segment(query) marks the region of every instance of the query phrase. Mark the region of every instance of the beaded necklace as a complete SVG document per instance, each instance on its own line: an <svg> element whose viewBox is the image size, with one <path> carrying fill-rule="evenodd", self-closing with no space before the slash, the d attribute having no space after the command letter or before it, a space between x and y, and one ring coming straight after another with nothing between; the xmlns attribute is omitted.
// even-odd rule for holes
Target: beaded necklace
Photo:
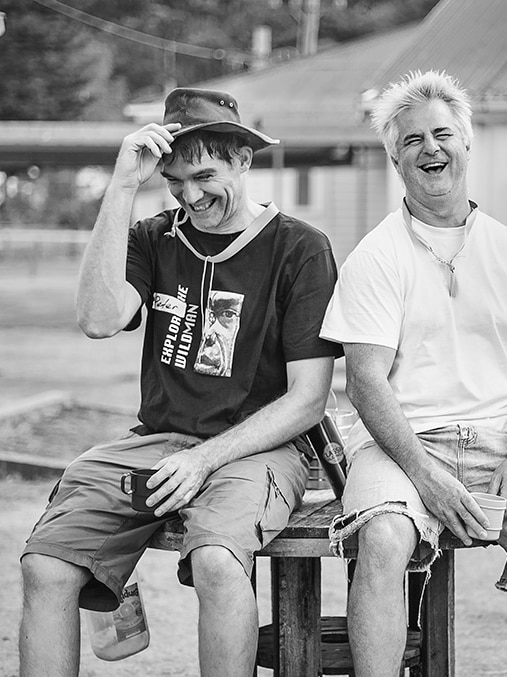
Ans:
<svg viewBox="0 0 507 677"><path fill-rule="evenodd" d="M417 240L435 259L439 263L446 266L449 272L448 289L450 298L455 298L457 290L456 268L453 262L463 249L466 242L466 238L469 228L465 230L465 239L459 248L450 259L446 259L438 255L430 244L425 241L414 229L412 225L412 217L404 199L403 204L403 215L405 223L410 232ZM470 201L471 210L467 216L464 225L471 226L475 218L474 212L477 206L474 202ZM474 219L467 223L471 214L474 214Z"/></svg>

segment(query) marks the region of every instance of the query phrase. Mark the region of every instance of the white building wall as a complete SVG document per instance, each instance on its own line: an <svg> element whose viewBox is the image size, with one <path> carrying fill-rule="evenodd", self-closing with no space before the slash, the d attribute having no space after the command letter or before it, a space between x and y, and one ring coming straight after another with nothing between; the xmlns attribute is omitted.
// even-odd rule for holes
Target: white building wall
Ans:
<svg viewBox="0 0 507 677"><path fill-rule="evenodd" d="M159 174L154 174L149 181L142 185L136 195L133 207L131 222L133 223L140 219L149 217L155 215L168 208L174 208L178 206L177 202L172 196L167 187L166 183Z"/></svg>
<svg viewBox="0 0 507 677"><path fill-rule="evenodd" d="M507 224L507 162L506 158L507 140L507 125L490 125L486 127L482 125L475 125L474 130L474 139L472 145L468 177L469 191L470 197L477 201L482 210L503 223Z"/></svg>
<svg viewBox="0 0 507 677"><path fill-rule="evenodd" d="M358 233L360 237L373 228L384 218L387 212L388 197L387 188L387 174L386 170L388 159L383 148L373 148L369 150L369 157L367 167L366 195L365 197L366 207L364 228L365 232L360 229Z"/></svg>
<svg viewBox="0 0 507 677"><path fill-rule="evenodd" d="M298 175L297 170L291 168L285 169L277 175L269 170L252 170L249 182L251 198L259 201L274 200L281 211L296 217L323 231L330 239L337 263L341 264L356 242L355 229L357 206L356 186L357 182L357 170L351 166L336 166L332 167L315 167L310 169L309 205L298 205L297 190Z"/></svg>

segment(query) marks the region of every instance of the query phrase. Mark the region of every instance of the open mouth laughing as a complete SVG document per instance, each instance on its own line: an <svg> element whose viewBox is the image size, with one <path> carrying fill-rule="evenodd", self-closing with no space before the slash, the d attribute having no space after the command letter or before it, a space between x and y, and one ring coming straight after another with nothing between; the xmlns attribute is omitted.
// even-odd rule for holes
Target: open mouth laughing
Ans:
<svg viewBox="0 0 507 677"><path fill-rule="evenodd" d="M216 198L212 199L198 204L190 205L189 206L192 211L193 212L197 214L204 213L211 208L214 204L216 200Z"/></svg>
<svg viewBox="0 0 507 677"><path fill-rule="evenodd" d="M443 162L438 162L432 161L434 162L426 163L420 166L421 169L428 174L433 175L441 174L447 165L447 163Z"/></svg>

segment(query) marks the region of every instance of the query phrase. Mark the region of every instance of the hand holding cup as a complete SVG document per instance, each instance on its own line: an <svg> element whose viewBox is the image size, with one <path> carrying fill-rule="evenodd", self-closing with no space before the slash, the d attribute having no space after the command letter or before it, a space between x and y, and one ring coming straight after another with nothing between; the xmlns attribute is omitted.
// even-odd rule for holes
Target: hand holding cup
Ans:
<svg viewBox="0 0 507 677"><path fill-rule="evenodd" d="M147 488L146 484L149 478L159 470L152 468L137 468L121 476L121 489L123 493L131 496L132 508L137 511L154 513L154 510L164 501L152 506L147 506L146 501L150 495L156 491L157 487L151 488Z"/></svg>
<svg viewBox="0 0 507 677"><path fill-rule="evenodd" d="M480 492L472 492L471 494L489 520L489 526L486 530L487 532L487 537L481 540L495 541L499 538L503 525L504 516L507 503L507 499L501 496ZM473 537L477 537L471 529L467 527L467 533Z"/></svg>

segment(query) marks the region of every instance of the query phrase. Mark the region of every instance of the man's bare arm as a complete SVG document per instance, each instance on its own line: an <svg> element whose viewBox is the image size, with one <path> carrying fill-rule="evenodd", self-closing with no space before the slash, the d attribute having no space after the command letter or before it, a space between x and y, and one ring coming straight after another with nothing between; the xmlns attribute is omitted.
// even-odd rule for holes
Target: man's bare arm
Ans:
<svg viewBox="0 0 507 677"><path fill-rule="evenodd" d="M464 528L464 523L474 528L479 536L482 526L488 526L484 515L463 485L445 471L436 466L411 428L396 398L388 380L395 356L395 350L383 346L367 344L344 344L347 372L347 394L359 413L366 427L379 446L400 465L416 486L425 505L457 536L466 544L470 544L471 540Z"/></svg>
<svg viewBox="0 0 507 677"><path fill-rule="evenodd" d="M319 422L323 416L331 384L334 361L332 357L322 357L291 362L287 364L288 390L286 394L258 411L241 423L191 449L179 452L157 463L158 472L150 481L151 487L164 482L151 498L152 505L167 497L166 501L156 514L162 514L182 507L195 495L208 475L228 462L281 446Z"/></svg>
<svg viewBox="0 0 507 677"><path fill-rule="evenodd" d="M179 129L179 125L162 126L151 124L126 137L122 144L115 167L111 183L106 192L100 211L82 262L77 297L78 324L89 337L98 338L111 336L122 330L129 323L141 304L141 299L137 291L126 280L126 264L128 235L134 198L140 185L151 177L164 153L170 153L173 139L171 132Z"/></svg>

